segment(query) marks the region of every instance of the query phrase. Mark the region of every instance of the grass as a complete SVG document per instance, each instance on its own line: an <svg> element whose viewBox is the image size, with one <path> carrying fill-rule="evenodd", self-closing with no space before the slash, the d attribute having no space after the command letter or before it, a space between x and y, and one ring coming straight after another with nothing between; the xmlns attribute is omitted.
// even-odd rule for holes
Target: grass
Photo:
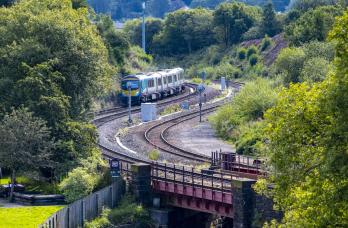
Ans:
<svg viewBox="0 0 348 228"><path fill-rule="evenodd" d="M181 111L182 110L179 104L173 104L175 105L171 105L164 109L160 114L162 116L170 114Z"/></svg>
<svg viewBox="0 0 348 228"><path fill-rule="evenodd" d="M0 208L0 228L30 228L38 227L42 223L50 216L63 207L64 206L36 206L32 207L28 207L10 208Z"/></svg>
<svg viewBox="0 0 348 228"><path fill-rule="evenodd" d="M0 179L0 184L8 184L9 180L8 178L4 178Z"/></svg>

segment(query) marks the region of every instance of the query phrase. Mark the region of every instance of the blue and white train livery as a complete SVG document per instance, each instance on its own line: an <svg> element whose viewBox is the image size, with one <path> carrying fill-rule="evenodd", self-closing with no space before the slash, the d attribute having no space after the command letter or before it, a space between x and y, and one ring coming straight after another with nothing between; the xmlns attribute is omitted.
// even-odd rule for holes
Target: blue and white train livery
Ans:
<svg viewBox="0 0 348 228"><path fill-rule="evenodd" d="M130 86L131 92L131 100L133 104L139 104L143 102L154 101L162 99L168 96L180 94L185 88L183 84L184 84L184 70L181 68L175 68L173 69L168 69L155 72L145 73L147 74L141 73L135 75L131 75L124 77L121 81L121 87L122 91L121 96L121 101L124 105L128 104L129 90L128 86Z"/></svg>

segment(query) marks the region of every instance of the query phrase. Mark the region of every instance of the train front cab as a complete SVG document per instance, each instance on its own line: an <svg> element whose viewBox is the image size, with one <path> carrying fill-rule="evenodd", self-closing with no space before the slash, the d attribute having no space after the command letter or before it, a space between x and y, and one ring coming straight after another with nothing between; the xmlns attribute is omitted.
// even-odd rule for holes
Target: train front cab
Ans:
<svg viewBox="0 0 348 228"><path fill-rule="evenodd" d="M134 76L127 76L126 78L122 79L121 84L121 91L122 89L121 97L121 101L124 106L126 106L128 105L129 93L128 87L128 83L130 83L131 89L131 101L132 105L135 105L140 104L141 91L140 82L138 78Z"/></svg>

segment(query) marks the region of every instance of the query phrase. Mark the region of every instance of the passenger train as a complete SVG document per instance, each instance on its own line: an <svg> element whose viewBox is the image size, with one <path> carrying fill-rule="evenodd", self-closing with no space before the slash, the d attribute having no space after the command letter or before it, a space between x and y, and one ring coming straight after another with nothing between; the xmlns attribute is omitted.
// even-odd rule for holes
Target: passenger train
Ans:
<svg viewBox="0 0 348 228"><path fill-rule="evenodd" d="M184 91L184 70L181 68L176 68L172 69L168 69L155 72L146 73L139 73L135 75L131 75L124 77L121 81L121 101L123 105L128 105L129 90L129 86L131 89L131 100L132 104L139 104L145 102L156 101L164 98L168 96L176 95Z"/></svg>

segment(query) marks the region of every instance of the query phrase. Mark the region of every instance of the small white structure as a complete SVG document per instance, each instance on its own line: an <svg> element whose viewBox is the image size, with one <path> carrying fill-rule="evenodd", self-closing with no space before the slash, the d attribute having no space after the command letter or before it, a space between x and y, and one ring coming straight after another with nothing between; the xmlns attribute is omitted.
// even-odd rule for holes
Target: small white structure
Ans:
<svg viewBox="0 0 348 228"><path fill-rule="evenodd" d="M150 121L158 119L157 118L157 104L155 103L142 103L141 106L141 114L142 122L146 122Z"/></svg>
<svg viewBox="0 0 348 228"><path fill-rule="evenodd" d="M221 77L221 89L223 92L226 88L226 81L225 77Z"/></svg>

